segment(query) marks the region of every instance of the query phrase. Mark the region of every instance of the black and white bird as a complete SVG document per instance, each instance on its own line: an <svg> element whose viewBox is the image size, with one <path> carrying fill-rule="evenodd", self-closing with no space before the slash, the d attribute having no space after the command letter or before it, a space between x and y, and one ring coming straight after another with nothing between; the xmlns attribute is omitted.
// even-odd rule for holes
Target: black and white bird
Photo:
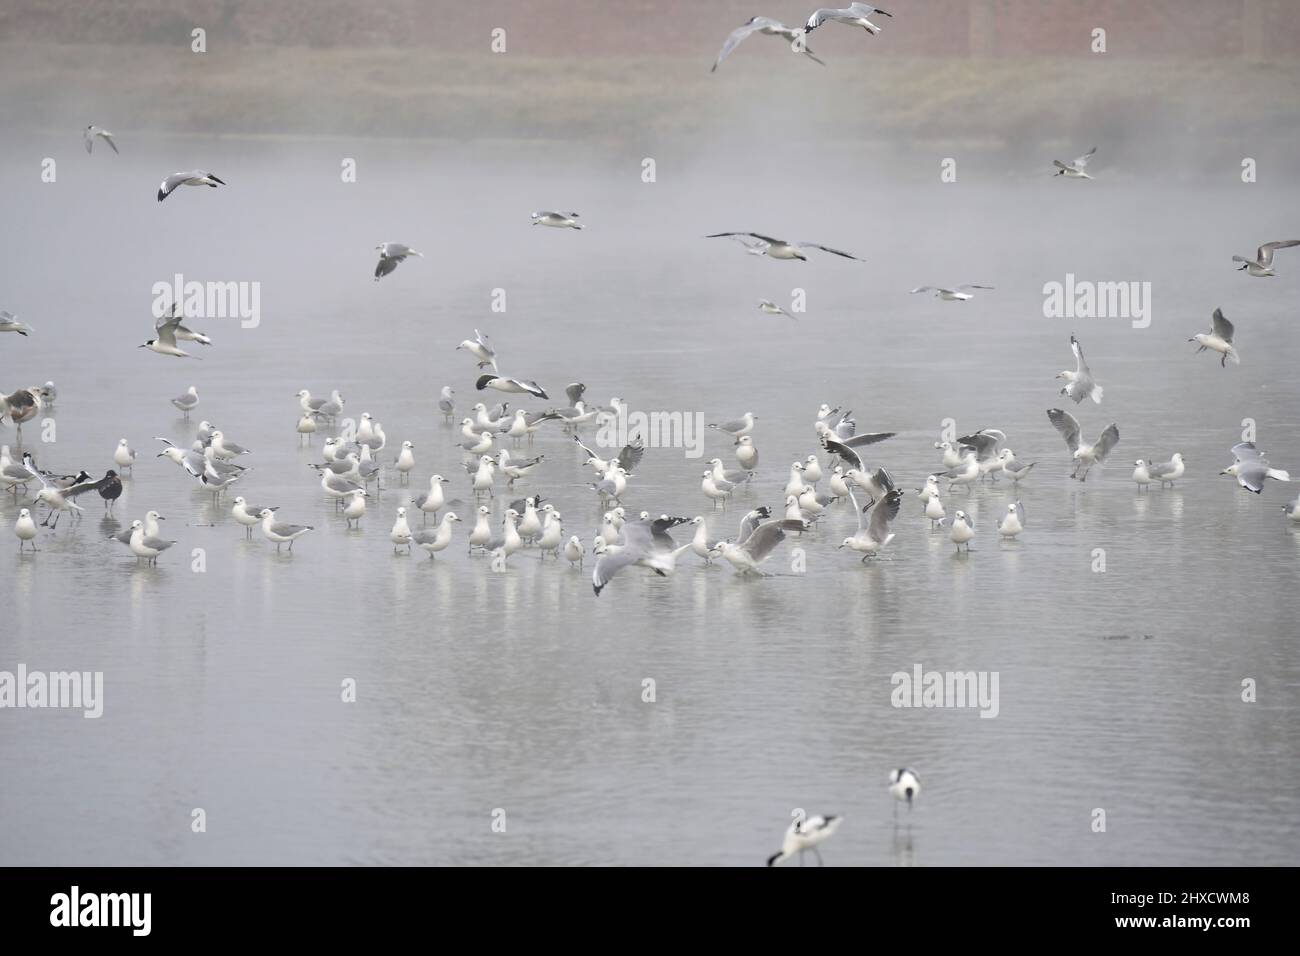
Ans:
<svg viewBox="0 0 1300 956"><path fill-rule="evenodd" d="M1221 354L1221 367L1226 367L1226 360L1231 359L1236 365L1241 363L1233 341L1235 329L1233 324L1225 318L1221 310L1217 307L1212 314L1212 327L1209 333L1198 333L1188 340L1199 344L1197 354L1208 349Z"/></svg>
<svg viewBox="0 0 1300 956"><path fill-rule="evenodd" d="M870 22L869 17L876 14L892 18L892 13L860 2L854 2L845 8L821 8L813 12L806 22L805 29L809 34L823 24L832 21L863 28L871 36L877 35L882 31L879 26Z"/></svg>
<svg viewBox="0 0 1300 956"><path fill-rule="evenodd" d="M109 145L116 154L120 152L113 139L113 134L109 131L94 125L89 125L83 131L83 141L87 153L92 153L96 140L101 140Z"/></svg>
<svg viewBox="0 0 1300 956"><path fill-rule="evenodd" d="M1252 442L1242 442L1233 446L1232 451L1234 458L1234 463L1219 473L1235 477L1241 487L1256 494L1261 494L1266 478L1286 482L1291 480L1288 471L1271 467L1268 461Z"/></svg>
<svg viewBox="0 0 1300 956"><path fill-rule="evenodd" d="M181 185L194 186L207 186L215 188L219 185L227 185L224 181L210 172L198 169L180 172L169 175L161 182L157 195L157 201L162 202Z"/></svg>
<svg viewBox="0 0 1300 956"><path fill-rule="evenodd" d="M156 337L139 346L141 348L146 348L158 354L177 358L194 357L177 346L177 334L182 318L179 314L157 320L155 327Z"/></svg>
<svg viewBox="0 0 1300 956"><path fill-rule="evenodd" d="M780 260L798 260L807 261L807 256L800 250L809 249L817 249L834 255L861 262L865 261L847 252L815 243L802 241L787 241L751 232L725 232L707 235L706 238L732 237L750 237L766 244L758 254Z"/></svg>
<svg viewBox="0 0 1300 956"><path fill-rule="evenodd" d="M921 785L917 773L909 768L900 768L891 771L889 775L889 792L898 802L906 802L910 811L914 801L921 791Z"/></svg>
<svg viewBox="0 0 1300 956"><path fill-rule="evenodd" d="M374 280L376 281L394 271L398 264L410 256L414 256L423 258L423 254L402 243L385 242L374 247L379 253L379 258L374 271Z"/></svg>
<svg viewBox="0 0 1300 956"><path fill-rule="evenodd" d="M543 388L535 381L514 379L490 374L482 374L476 382L476 389L480 391L490 388L506 393L521 394L529 394L542 399L548 399L549 397Z"/></svg>
<svg viewBox="0 0 1300 956"><path fill-rule="evenodd" d="M0 311L0 332L13 332L25 337L29 335L33 330L30 326L19 321L13 313L8 311Z"/></svg>
<svg viewBox="0 0 1300 956"><path fill-rule="evenodd" d="M1060 394L1068 396L1077 404L1090 397L1095 403L1100 404L1103 396L1103 390L1093 377L1082 353L1081 347L1075 336L1071 335L1070 340L1071 349L1076 359L1076 367L1074 371L1062 370L1056 377L1068 383L1060 390Z"/></svg>
<svg viewBox="0 0 1300 956"><path fill-rule="evenodd" d="M1255 259L1251 260L1245 257L1234 255L1232 261L1242 263L1237 271L1246 271L1248 275L1255 277L1271 277L1277 275L1271 266L1275 250L1294 247L1300 244L1300 240L1280 240L1265 243L1258 247Z"/></svg>
<svg viewBox="0 0 1300 956"><path fill-rule="evenodd" d="M1081 429L1077 420L1070 414L1060 409L1049 409L1047 414L1052 424L1062 436L1076 463L1070 477L1084 482L1092 465L1102 464L1119 440L1119 431L1117 425L1113 423L1104 430L1095 443L1089 444L1081 441Z"/></svg>
<svg viewBox="0 0 1300 956"><path fill-rule="evenodd" d="M1086 153L1067 163L1057 160L1053 160L1053 164L1057 167L1057 172L1053 175L1073 178L1094 179L1086 171L1086 166L1093 155L1098 151L1095 146Z"/></svg>
<svg viewBox="0 0 1300 956"><path fill-rule="evenodd" d="M812 850L817 858L819 866L824 864L818 846L832 835L840 824L843 818L835 815L809 817L805 819L796 819L786 831L780 851L767 859L767 866L772 867L797 854L802 865L804 851Z"/></svg>
<svg viewBox="0 0 1300 956"><path fill-rule="evenodd" d="M820 65L825 65L823 61L816 57L803 41L807 31L799 27L789 27L774 19L762 16L755 16L731 32L725 41L710 72L716 71L718 67L736 48L740 43L755 33L762 35L779 37L788 42L793 52L801 53Z"/></svg>

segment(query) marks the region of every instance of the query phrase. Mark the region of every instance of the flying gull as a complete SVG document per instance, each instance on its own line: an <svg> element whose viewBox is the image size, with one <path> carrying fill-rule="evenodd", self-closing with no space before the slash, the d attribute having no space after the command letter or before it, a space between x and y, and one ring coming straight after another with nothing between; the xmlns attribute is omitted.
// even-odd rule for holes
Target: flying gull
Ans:
<svg viewBox="0 0 1300 956"><path fill-rule="evenodd" d="M1241 256L1233 256L1231 261L1243 263L1237 271L1245 271L1252 277L1269 277L1277 275L1272 268L1273 255L1275 250L1292 247L1300 245L1300 240L1280 240L1265 243L1258 247L1255 260L1251 260Z"/></svg>
<svg viewBox="0 0 1300 956"><path fill-rule="evenodd" d="M1077 404L1090 397L1095 403L1100 404L1103 396L1103 389L1094 379L1083 356L1080 344L1072 334L1070 340L1072 351L1076 359L1076 371L1063 370L1055 377L1067 380L1067 385L1060 390L1060 394L1068 396Z"/></svg>
<svg viewBox="0 0 1300 956"><path fill-rule="evenodd" d="M400 262L412 255L423 258L423 254L402 243L384 242L375 247L379 254L379 259L374 270L374 280L376 281L395 270Z"/></svg>
<svg viewBox="0 0 1300 956"><path fill-rule="evenodd" d="M966 301L974 298L973 293L963 290L993 290L994 287L976 284L963 284L952 288L928 286L922 286L910 290L910 294L915 294L929 292L935 293L935 297L947 301Z"/></svg>
<svg viewBox="0 0 1300 956"><path fill-rule="evenodd" d="M792 51L801 53L821 65L826 65L802 43L807 31L797 27L789 27L774 19L762 16L755 16L741 26L732 31L725 41L711 71L716 71L718 67L736 48L740 43L755 33L770 36L778 36L790 43Z"/></svg>
<svg viewBox="0 0 1300 956"><path fill-rule="evenodd" d="M1102 463L1119 440L1119 432L1116 424L1109 425L1093 445L1080 441L1081 429L1077 420L1070 414L1060 409L1048 409L1047 414L1050 421L1062 436L1076 463L1074 470L1070 477L1084 481L1092 465ZM1084 469L1081 476L1079 473L1080 468Z"/></svg>
<svg viewBox="0 0 1300 956"><path fill-rule="evenodd" d="M1225 318L1221 310L1217 307L1212 314L1212 327L1210 332L1196 334L1187 341L1199 343L1198 354L1208 349L1221 354L1221 367L1226 367L1226 362L1230 357L1236 365L1241 363L1233 342L1234 328L1233 324Z"/></svg>
<svg viewBox="0 0 1300 956"><path fill-rule="evenodd" d="M191 171L178 172L166 177L161 183L157 195L157 201L162 202L177 188L182 185L193 186L208 186L215 188L219 185L227 185L224 181L209 172L202 170L189 170Z"/></svg>
<svg viewBox="0 0 1300 956"><path fill-rule="evenodd" d="M1243 442L1233 446L1234 463L1219 473L1235 477L1242 488L1257 494L1261 493L1266 479L1290 482L1290 477L1287 471L1270 467L1268 461L1257 448L1253 442Z"/></svg>
<svg viewBox="0 0 1300 956"><path fill-rule="evenodd" d="M766 243L760 253L770 258L782 260L807 260L807 257L799 250L811 248L859 262L865 261L844 251L811 242L782 240L750 232L725 232L716 234L709 234L705 238L734 237L748 236Z"/></svg>
<svg viewBox="0 0 1300 956"><path fill-rule="evenodd" d="M83 141L87 152L92 154L94 144L97 139L104 141L112 148L115 153L120 153L115 143L111 131L92 125L86 127L83 133Z"/></svg>
<svg viewBox="0 0 1300 956"><path fill-rule="evenodd" d="M1076 178L1093 179L1085 170L1090 159L1098 150L1095 146L1085 154L1076 158L1068 164L1058 160L1053 160L1053 164L1059 169L1054 175L1070 178Z"/></svg>
<svg viewBox="0 0 1300 956"><path fill-rule="evenodd" d="M832 21L863 28L872 36L879 34L882 29L869 21L868 17L877 14L892 18L892 14L887 11L858 2L853 2L846 8L837 9L831 8L821 8L813 12L808 19L805 26L806 32L810 33L826 22Z"/></svg>

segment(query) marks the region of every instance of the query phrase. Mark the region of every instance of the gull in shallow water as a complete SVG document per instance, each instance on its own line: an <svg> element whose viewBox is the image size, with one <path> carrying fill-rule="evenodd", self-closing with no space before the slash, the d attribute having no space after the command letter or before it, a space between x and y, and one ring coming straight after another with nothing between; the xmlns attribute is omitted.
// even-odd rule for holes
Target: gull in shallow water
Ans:
<svg viewBox="0 0 1300 956"><path fill-rule="evenodd" d="M1090 159L1096 153L1097 149L1095 146L1085 154L1076 158L1067 164L1059 160L1053 160L1053 164L1059 169L1054 175L1070 178L1076 178L1093 179L1086 171L1086 167Z"/></svg>
<svg viewBox="0 0 1300 956"><path fill-rule="evenodd" d="M731 54L740 43L755 33L768 36L778 36L790 43L792 50L808 57L821 65L826 65L805 46L803 41L807 31L797 27L789 27L774 19L762 16L755 16L731 32L725 41L715 62L711 69L712 73Z"/></svg>
<svg viewBox="0 0 1300 956"><path fill-rule="evenodd" d="M634 564L648 568L661 577L673 573L677 557L693 547L691 543L679 547L667 532L678 525L690 523L691 519L664 515L656 519L645 518L626 522L621 529L622 539L618 545L605 542L605 548L592 574L593 590L597 597L619 570Z"/></svg>
<svg viewBox="0 0 1300 956"><path fill-rule="evenodd" d="M561 212L549 211L536 211L531 214L532 226L541 225L556 228L569 228L581 231L585 226L578 222L579 214L575 212Z"/></svg>
<svg viewBox="0 0 1300 956"><path fill-rule="evenodd" d="M998 533L1005 539L1014 539L1023 531L1026 521L1023 505L1019 500L1009 504L1006 513L998 525Z"/></svg>
<svg viewBox="0 0 1300 956"><path fill-rule="evenodd" d="M18 321L15 315L8 311L0 311L0 332L14 332L25 337L33 330L30 326Z"/></svg>
<svg viewBox="0 0 1300 956"><path fill-rule="evenodd" d="M186 420L189 420L189 414L199 403L199 399L197 388L191 385L185 392L171 400L171 403L179 410L183 412Z"/></svg>
<svg viewBox="0 0 1300 956"><path fill-rule="evenodd" d="M973 539L975 534L973 521L966 512L959 510L955 514L950 533L950 539L955 543L957 553L961 553L961 548L964 543L968 554L970 550L969 542Z"/></svg>
<svg viewBox="0 0 1300 956"><path fill-rule="evenodd" d="M402 243L385 242L374 247L379 253L379 259L374 270L374 280L376 281L394 271L398 264L410 256L415 256L423 258L423 254Z"/></svg>
<svg viewBox="0 0 1300 956"><path fill-rule="evenodd" d="M1300 524L1300 495L1294 502L1288 503L1283 506L1283 510L1289 519L1294 523Z"/></svg>
<svg viewBox="0 0 1300 956"><path fill-rule="evenodd" d="M290 554L293 550L293 544L296 539L313 530L313 526L305 526L275 521L275 513L269 509L264 509L261 513L261 529L265 537L276 544L278 554L283 543L288 542Z"/></svg>
<svg viewBox="0 0 1300 956"><path fill-rule="evenodd" d="M838 548L847 548L863 554L862 563L876 556L896 537L888 528L899 512L904 491L893 488L880 502L872 501L859 510L856 498L850 488L850 499L858 516L859 527L855 535L845 538Z"/></svg>
<svg viewBox="0 0 1300 956"><path fill-rule="evenodd" d="M152 536L146 535L141 521L137 519L132 522L129 543L130 550L138 558L145 558L149 564L155 564L160 553L174 545L175 541L162 539Z"/></svg>
<svg viewBox="0 0 1300 956"><path fill-rule="evenodd" d="M947 301L966 301L974 298L973 293L965 290L993 290L995 287L975 284L963 284L952 288L925 286L915 288L910 290L910 294L933 292L937 298Z"/></svg>
<svg viewBox="0 0 1300 956"><path fill-rule="evenodd" d="M782 260L799 260L806 261L807 257L800 251L807 248L817 249L834 255L861 262L865 260L843 251L815 243L799 241L786 241L750 232L725 232L707 235L706 238L732 237L748 236L758 240L766 244L760 253L770 258Z"/></svg>
<svg viewBox="0 0 1300 956"><path fill-rule="evenodd" d="M1226 362L1230 357L1235 364L1240 364L1240 359L1233 343L1234 325L1224 317L1221 309L1216 308L1212 315L1212 327L1209 333L1198 333L1187 341L1199 343L1198 354L1208 349L1221 354L1221 367L1226 367Z"/></svg>
<svg viewBox="0 0 1300 956"><path fill-rule="evenodd" d="M813 12L808 19L805 26L806 32L810 33L826 22L832 21L863 28L872 36L879 34L882 29L869 21L868 17L877 14L892 18L892 13L860 2L854 2L845 8L821 8Z"/></svg>
<svg viewBox="0 0 1300 956"><path fill-rule="evenodd" d="M786 831L780 851L767 859L767 866L772 867L793 856L798 855L802 867L804 851L812 850L818 859L818 866L823 865L823 860L817 847L835 832L843 818L834 815L808 817L807 819L796 819Z"/></svg>
<svg viewBox="0 0 1300 956"><path fill-rule="evenodd" d="M1025 478L1037 462L1024 463L1019 461L1012 450L1004 447L1000 454L1002 465L1001 471L1008 476L1016 483Z"/></svg>
<svg viewBox="0 0 1300 956"><path fill-rule="evenodd" d="M722 557L726 558L741 574L755 573L763 575L760 565L767 560L780 542L784 540L786 531L801 531L805 529L805 522L781 518L767 521L757 525L744 539L737 543L723 541L718 544Z"/></svg>
<svg viewBox="0 0 1300 956"><path fill-rule="evenodd" d="M1272 468L1253 442L1243 442L1233 446L1234 463L1219 473L1235 477L1242 488L1257 494L1261 493L1266 479L1290 482L1290 474L1285 470Z"/></svg>
<svg viewBox="0 0 1300 956"><path fill-rule="evenodd" d="M1182 477L1185 471L1185 464L1181 453L1175 453L1169 462L1158 464L1148 463L1148 471L1152 480L1158 480L1162 489L1166 483L1172 486L1176 480Z"/></svg>
<svg viewBox="0 0 1300 956"><path fill-rule="evenodd" d="M194 186L208 186L215 188L219 185L227 185L224 181L213 174L203 170L189 170L191 171L178 172L166 177L161 183L157 195L157 201L162 202L176 189L181 185Z"/></svg>
<svg viewBox="0 0 1300 956"><path fill-rule="evenodd" d="M92 125L86 127L83 133L83 140L87 153L92 153L94 145L97 139L107 143L115 153L120 153L113 139L113 134L108 130Z"/></svg>
<svg viewBox="0 0 1300 956"><path fill-rule="evenodd" d="M1076 464L1070 477L1084 482L1093 464L1102 464L1119 439L1119 432L1116 424L1109 425L1094 444L1088 444L1081 441L1081 429L1077 420L1068 413L1060 409L1051 409L1046 412L1050 421L1062 436L1069 449ZM1082 475L1079 474L1080 468L1084 469Z"/></svg>
<svg viewBox="0 0 1300 956"><path fill-rule="evenodd" d="M1280 240L1265 243L1258 247L1255 260L1251 260L1245 257L1234 255L1231 261L1243 263L1237 271L1246 271L1248 275L1256 277L1271 277L1277 275L1272 268L1273 253L1278 249L1289 248L1300 245L1300 240Z"/></svg>
<svg viewBox="0 0 1300 956"><path fill-rule="evenodd" d="M1084 358L1078 341L1072 334L1070 340L1071 348L1076 360L1076 367L1074 371L1062 370L1056 377L1067 381L1067 385L1060 390L1060 394L1068 396L1077 404L1090 397L1095 403L1100 404L1103 396L1103 389L1094 379Z"/></svg>

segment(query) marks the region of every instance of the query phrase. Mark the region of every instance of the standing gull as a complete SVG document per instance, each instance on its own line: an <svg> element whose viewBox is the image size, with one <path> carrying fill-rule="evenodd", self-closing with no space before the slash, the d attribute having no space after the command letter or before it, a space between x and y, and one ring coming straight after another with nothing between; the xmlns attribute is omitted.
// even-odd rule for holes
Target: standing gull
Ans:
<svg viewBox="0 0 1300 956"><path fill-rule="evenodd" d="M20 543L19 550L21 554L27 544L30 544L33 552L38 550L33 542L37 535L36 525L31 516L30 511L26 508L22 508L19 512L14 528L14 532Z"/></svg>
<svg viewBox="0 0 1300 956"><path fill-rule="evenodd" d="M1024 529L1026 520L1022 503L1018 500L1008 505L1006 513L998 525L998 531L1003 539L1015 539Z"/></svg>
<svg viewBox="0 0 1300 956"><path fill-rule="evenodd" d="M1158 480L1162 489L1166 483L1172 486L1174 482L1182 477L1185 471L1185 464L1181 453L1175 453L1169 462L1148 465L1149 474L1152 480Z"/></svg>
<svg viewBox="0 0 1300 956"><path fill-rule="evenodd" d="M197 388L192 385L185 392L171 400L171 403L179 410L183 412L185 420L188 420L190 412L199 404L199 398Z"/></svg>
<svg viewBox="0 0 1300 956"><path fill-rule="evenodd" d="M919 777L914 770L907 768L899 768L891 771L889 775L889 792L899 802L906 802L910 812L914 799L919 795L921 788Z"/></svg>
<svg viewBox="0 0 1300 956"><path fill-rule="evenodd" d="M261 513L261 528L265 538L277 544L277 554L286 541L289 545L289 550L292 554L294 540L313 530L313 527L286 523L276 522L274 512L269 509L264 509Z"/></svg>
<svg viewBox="0 0 1300 956"><path fill-rule="evenodd" d="M748 435L753 431L757 416L747 411L740 418L722 423L710 423L708 427L722 431L737 439L743 436Z"/></svg>

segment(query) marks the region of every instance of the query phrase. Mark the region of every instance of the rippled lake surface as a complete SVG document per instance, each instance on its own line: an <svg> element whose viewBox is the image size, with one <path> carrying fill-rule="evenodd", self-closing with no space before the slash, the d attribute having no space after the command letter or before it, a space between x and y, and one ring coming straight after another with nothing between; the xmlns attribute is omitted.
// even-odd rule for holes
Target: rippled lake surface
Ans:
<svg viewBox="0 0 1300 956"><path fill-rule="evenodd" d="M123 156L84 156L77 141L1 146L3 302L37 331L0 337L0 389L55 380L54 442L33 422L23 436L46 468L102 475L121 436L141 453L111 522L93 494L22 558L9 531L26 496L0 500L0 669L103 671L103 717L67 710L0 710L0 864L759 864L777 849L794 807L847 818L823 852L828 865L1077 864L1294 864L1300 847L1300 662L1296 653L1300 538L1281 511L1300 486L1272 482L1258 498L1219 475L1249 418L1273 463L1300 475L1300 340L1295 331L1300 256L1279 253L1277 279L1236 275L1228 257L1294 231L1295 190L1261 184L1150 181L1118 170L1091 183L1053 181L1035 156L939 187L927 172L863 179L851 149L740 164L660 154L657 183L640 182L640 154L514 144L157 140L123 144ZM854 408L861 429L899 433L869 452L911 490L939 465L933 445L947 417L959 432L998 426L1020 458L1039 462L1021 489L1029 526L1019 542L1000 543L993 526L1014 496L1005 481L944 497L976 518L974 550L960 556L908 495L886 560L867 565L835 547L856 525L841 503L809 535L782 544L760 580L686 556L671 579L632 569L594 598L589 573L521 552L501 574L457 545L434 559L395 554L387 536L396 509L436 471L451 477L462 518L474 511L454 426L436 411L438 387L455 387L459 415L476 401L473 362L453 347L477 326L494 336L503 373L539 380L558 401L567 382L585 381L590 399L720 419L756 412L759 474L724 510L711 511L698 478L711 456L734 466L729 438L709 430L699 459L678 448L648 449L624 502L629 511L707 516L714 536L731 536L748 507L779 504L791 461L819 451L811 424L821 402ZM300 447L295 392L335 389L385 425L388 463L403 439L415 442L418 470L408 489L391 474L357 531L348 531L309 470L326 432ZM244 531L159 450L153 435L188 444L202 418L254 451L238 491L316 529L286 555ZM174 276L261 283L260 325L212 318L200 361L174 361L135 347L151 336L151 286ZM1081 339L1106 401L1072 408L1090 439L1114 420L1122 440L1108 465L1073 483L1066 448L1048 421L1073 332ZM556 428L535 441L546 463L516 490L545 496L589 547L600 514L579 450ZM1151 321L1043 317L1043 283L1077 279L1151 282ZM998 672L1000 712L892 707L891 674L924 670ZM749 229L844 247L869 261L770 262L705 233ZM177 546L146 568L108 536L152 508ZM1219 305L1236 325L1242 365L1225 369L1187 342ZM1134 458L1164 460L1181 450L1189 473L1175 488L1138 495L1130 478ZM202 164L230 185L152 199L163 172ZM426 253L374 284L372 246L396 239ZM925 789L910 816L887 795L888 770L915 766ZM966 304L907 295L912 286L969 282L997 287ZM549 207L581 210L585 232L532 229L528 212ZM760 297L788 304L796 288L808 296L797 322L757 312ZM202 398L189 424L167 401L194 384ZM57 184L41 184L35 154L61 157ZM358 182L339 183L341 158L358 158ZM193 808L206 810L207 833L190 832ZM344 679L356 680L357 702L340 702Z"/></svg>

